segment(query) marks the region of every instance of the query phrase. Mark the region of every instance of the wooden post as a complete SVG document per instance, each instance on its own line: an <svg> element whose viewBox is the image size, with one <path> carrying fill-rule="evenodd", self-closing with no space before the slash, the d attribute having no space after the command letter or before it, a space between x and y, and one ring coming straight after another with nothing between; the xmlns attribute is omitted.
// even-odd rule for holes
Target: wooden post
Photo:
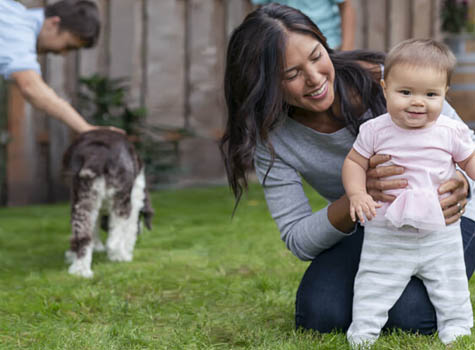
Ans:
<svg viewBox="0 0 475 350"><path fill-rule="evenodd" d="M197 137L185 140L180 145L182 165L185 171L185 175L182 179L183 183L208 183L224 179L224 171L217 143L223 132L225 109L222 78L224 74L224 61L225 45L227 38L225 16L225 8L220 0L192 0L188 2L187 30L187 56L189 60L187 98L189 108L187 118L188 126L195 132Z"/></svg>
<svg viewBox="0 0 475 350"><path fill-rule="evenodd" d="M387 7L388 5L387 0L366 0L366 5L367 7L365 15L368 17L366 19L368 28L366 33L367 37L366 43L369 49L375 50L386 51L387 49L387 26L388 24L386 19L387 17Z"/></svg>
<svg viewBox="0 0 475 350"><path fill-rule="evenodd" d="M7 199L7 184L6 171L7 163L6 144L8 140L8 134L7 127L8 129L7 96L7 82L2 78L0 78L0 206L6 205Z"/></svg>

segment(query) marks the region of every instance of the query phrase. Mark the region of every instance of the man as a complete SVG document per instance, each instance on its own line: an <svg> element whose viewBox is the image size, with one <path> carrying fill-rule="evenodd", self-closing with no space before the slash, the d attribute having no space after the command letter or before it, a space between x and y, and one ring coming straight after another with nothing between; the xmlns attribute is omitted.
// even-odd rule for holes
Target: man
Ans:
<svg viewBox="0 0 475 350"><path fill-rule="evenodd" d="M21 4L13 0L0 0L0 74L16 83L25 99L35 107L48 115L61 121L77 132L83 132L97 128L86 121L81 116L68 102L58 96L42 79L40 66L37 60L37 54L48 53L62 54L85 47L89 48L96 44L100 31L100 20L98 8L93 2L85 0L63 0L42 8L27 9ZM123 131L113 128L117 131Z"/></svg>

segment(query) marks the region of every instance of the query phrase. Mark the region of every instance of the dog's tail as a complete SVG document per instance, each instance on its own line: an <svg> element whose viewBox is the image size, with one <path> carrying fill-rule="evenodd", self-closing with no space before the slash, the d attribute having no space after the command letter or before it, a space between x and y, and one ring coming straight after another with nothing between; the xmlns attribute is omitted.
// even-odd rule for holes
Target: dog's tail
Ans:
<svg viewBox="0 0 475 350"><path fill-rule="evenodd" d="M91 180L104 174L106 164L104 156L108 154L108 148L100 145L96 145L94 149L78 149L70 148L65 154L63 158L63 176L67 179L75 178L77 180Z"/></svg>
<svg viewBox="0 0 475 350"><path fill-rule="evenodd" d="M152 219L154 215L154 210L151 204L150 197L149 193L147 188L143 191L145 192L144 205L140 211L140 215L143 219L144 223L148 230L152 230Z"/></svg>

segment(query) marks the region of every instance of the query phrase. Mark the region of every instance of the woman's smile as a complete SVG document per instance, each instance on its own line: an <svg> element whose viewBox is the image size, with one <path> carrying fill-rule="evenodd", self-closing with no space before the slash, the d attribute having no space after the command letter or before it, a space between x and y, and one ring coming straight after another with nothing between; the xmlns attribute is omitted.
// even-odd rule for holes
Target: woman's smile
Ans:
<svg viewBox="0 0 475 350"><path fill-rule="evenodd" d="M320 99L324 97L325 97L326 93L328 90L328 84L326 80L321 86L321 87L306 95L304 96L309 97L315 99Z"/></svg>

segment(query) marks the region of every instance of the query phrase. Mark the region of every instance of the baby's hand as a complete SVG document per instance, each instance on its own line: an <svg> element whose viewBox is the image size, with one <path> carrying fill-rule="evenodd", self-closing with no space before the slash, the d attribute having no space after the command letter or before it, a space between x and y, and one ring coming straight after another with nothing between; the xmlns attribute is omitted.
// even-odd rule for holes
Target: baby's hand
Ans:
<svg viewBox="0 0 475 350"><path fill-rule="evenodd" d="M376 215L376 208L382 207L380 206L382 205L374 201L370 195L365 193L355 194L350 197L350 215L353 222L356 222L356 215L361 223L365 223L365 215L368 220L372 220Z"/></svg>

